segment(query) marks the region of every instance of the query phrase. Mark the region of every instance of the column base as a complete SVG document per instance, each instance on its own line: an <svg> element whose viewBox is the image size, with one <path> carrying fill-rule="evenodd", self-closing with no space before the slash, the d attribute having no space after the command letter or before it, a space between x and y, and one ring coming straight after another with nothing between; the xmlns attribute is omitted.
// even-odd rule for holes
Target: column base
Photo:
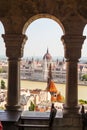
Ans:
<svg viewBox="0 0 87 130"><path fill-rule="evenodd" d="M6 104L5 106L6 110L21 110L21 109L20 105L13 105L13 106Z"/></svg>
<svg viewBox="0 0 87 130"><path fill-rule="evenodd" d="M80 107L79 106L71 107L64 106L63 112L63 116L67 117L65 116L71 117L75 117L79 116L79 111Z"/></svg>

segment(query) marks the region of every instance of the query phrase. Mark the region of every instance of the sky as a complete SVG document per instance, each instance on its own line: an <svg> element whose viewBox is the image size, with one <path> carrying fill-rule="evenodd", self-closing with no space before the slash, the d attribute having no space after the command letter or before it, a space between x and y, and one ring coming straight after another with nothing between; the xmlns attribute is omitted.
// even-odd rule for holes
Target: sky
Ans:
<svg viewBox="0 0 87 130"><path fill-rule="evenodd" d="M38 20L36 20L30 24L30 25L26 31L26 35L28 36L28 40L25 47L25 48L29 47L28 48L26 52L27 55L31 55L32 53L32 56L36 56L40 55L43 56L46 52L48 47L49 53L53 56L63 56L64 54L63 49L63 45L60 39L61 39L61 35L63 35L63 32L61 28L58 24L58 23L53 20L49 19L45 19L47 18L43 19L42 18Z"/></svg>
<svg viewBox="0 0 87 130"><path fill-rule="evenodd" d="M26 33L27 37L28 37L28 39L24 47L24 58L25 56L28 57L35 57L39 56L43 57L47 50L48 47L49 52L53 58L55 56L61 57L60 56L64 57L64 49L61 39L61 37L63 34L62 28L60 26L57 22L51 19L45 18L39 18L41 19L36 20L29 25L25 33ZM2 49L0 51L0 56L5 56L5 44L1 36L1 34L4 34L4 28L1 22L0 23L0 46ZM82 48L82 57L87 57L87 40L85 40ZM83 35L87 35L87 26L86 26L83 32Z"/></svg>

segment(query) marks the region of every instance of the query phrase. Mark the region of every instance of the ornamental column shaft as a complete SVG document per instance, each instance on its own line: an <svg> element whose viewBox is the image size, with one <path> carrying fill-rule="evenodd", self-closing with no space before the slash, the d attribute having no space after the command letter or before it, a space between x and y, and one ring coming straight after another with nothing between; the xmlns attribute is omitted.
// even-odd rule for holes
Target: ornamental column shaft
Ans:
<svg viewBox="0 0 87 130"><path fill-rule="evenodd" d="M75 114L76 113L77 115L79 107L78 106L78 60L81 56L81 51L82 45L84 41L85 37L84 36L72 35L73 36L69 35L64 35L62 38L64 46L65 55L66 61L66 92L65 103L64 110L65 114L73 114L73 113Z"/></svg>
<svg viewBox="0 0 87 130"><path fill-rule="evenodd" d="M19 100L20 102L20 58L22 57L23 53L23 49L26 37L25 35L3 35L4 41L5 41L6 49L6 54L8 58L8 87L7 96L7 100L6 109L9 110L18 110L20 107Z"/></svg>

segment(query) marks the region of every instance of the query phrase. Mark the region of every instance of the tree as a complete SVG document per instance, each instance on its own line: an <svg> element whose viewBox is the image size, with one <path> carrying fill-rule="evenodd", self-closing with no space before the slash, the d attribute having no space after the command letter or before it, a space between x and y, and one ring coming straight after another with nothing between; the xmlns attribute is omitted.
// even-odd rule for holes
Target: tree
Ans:
<svg viewBox="0 0 87 130"><path fill-rule="evenodd" d="M5 89L6 88L4 80L1 80L1 89Z"/></svg>
<svg viewBox="0 0 87 130"><path fill-rule="evenodd" d="M87 81L87 74L86 74L84 75L83 75L81 79L83 80L81 81Z"/></svg>
<svg viewBox="0 0 87 130"><path fill-rule="evenodd" d="M35 109L35 104L31 101L29 108L29 111L34 111Z"/></svg>

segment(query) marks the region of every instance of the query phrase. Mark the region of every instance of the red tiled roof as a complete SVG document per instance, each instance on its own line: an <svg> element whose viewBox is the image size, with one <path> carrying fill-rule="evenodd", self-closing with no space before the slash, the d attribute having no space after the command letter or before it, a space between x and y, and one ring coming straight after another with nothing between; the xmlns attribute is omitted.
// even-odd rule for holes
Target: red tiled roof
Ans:
<svg viewBox="0 0 87 130"><path fill-rule="evenodd" d="M51 92L56 92L54 93L58 92L58 91L53 81L51 79L48 91Z"/></svg>

